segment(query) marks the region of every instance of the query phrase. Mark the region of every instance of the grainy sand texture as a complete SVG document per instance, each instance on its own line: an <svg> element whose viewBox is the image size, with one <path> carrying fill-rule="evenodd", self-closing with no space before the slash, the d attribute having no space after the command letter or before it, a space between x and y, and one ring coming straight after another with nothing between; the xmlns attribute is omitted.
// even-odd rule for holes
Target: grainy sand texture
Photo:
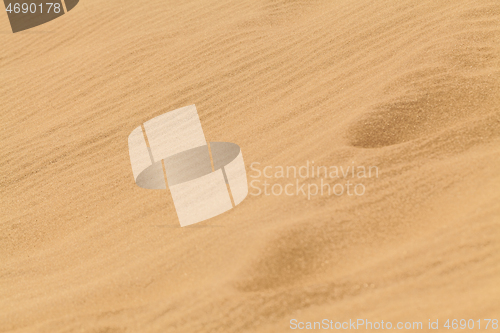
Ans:
<svg viewBox="0 0 500 333"><path fill-rule="evenodd" d="M477 320L500 318L500 3L496 0L411 1L405 0L267 0L109 1L83 0L71 12L38 27L12 34L5 11L0 16L0 332L159 332L291 332L290 319L300 322L330 320L342 322L361 318L371 321L422 322L426 332L429 319L439 322L441 332L446 319L472 319ZM195 103L207 140L235 142L241 147L250 181L258 178L250 166L302 166L308 162L326 166L378 166L379 176L363 179L364 195L315 195L308 200L304 195L250 195L230 212L181 229L169 190L145 190L134 184L126 137L140 124L163 113ZM298 182L306 185L320 178L268 179L272 183ZM346 181L341 177L324 179L330 185Z"/></svg>

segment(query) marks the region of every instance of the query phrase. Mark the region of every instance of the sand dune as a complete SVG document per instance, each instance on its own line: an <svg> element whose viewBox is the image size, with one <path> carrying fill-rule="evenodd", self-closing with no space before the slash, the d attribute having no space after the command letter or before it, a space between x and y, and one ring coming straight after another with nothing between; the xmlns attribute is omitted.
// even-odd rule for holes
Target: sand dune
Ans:
<svg viewBox="0 0 500 333"><path fill-rule="evenodd" d="M500 6L497 1L321 1L151 1L142 3L84 0L68 14L35 28L12 35L6 15L0 21L0 144L0 332L290 332L290 318L302 321L365 319L397 322L457 319L500 318ZM241 147L249 176L251 164L300 167L308 161L327 166L378 166L380 176L364 179L365 195L357 196L248 196L236 209L191 227L180 228L169 191L147 191L134 185L126 140L136 126L162 113L196 103L207 140L235 142ZM344 180L326 179L331 186ZM315 179L298 180L307 184Z"/></svg>

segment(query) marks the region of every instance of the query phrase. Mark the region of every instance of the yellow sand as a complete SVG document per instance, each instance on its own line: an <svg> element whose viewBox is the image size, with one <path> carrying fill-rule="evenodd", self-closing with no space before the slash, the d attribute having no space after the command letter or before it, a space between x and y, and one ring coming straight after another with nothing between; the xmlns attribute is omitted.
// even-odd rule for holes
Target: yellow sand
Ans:
<svg viewBox="0 0 500 333"><path fill-rule="evenodd" d="M0 17L0 332L290 332L290 320L306 321L364 319L375 321L420 321L458 319L500 318L500 4L496 1L366 1L338 0L162 1L84 0L67 15L30 30L12 35L5 12ZM362 196L249 196L233 210L191 227L180 228L169 192L144 190L134 184L126 141L131 130L155 116L192 103L197 106L207 140L239 143L250 177L252 161L267 165L304 165L308 160L325 166L378 165L380 177L364 180L367 192Z"/></svg>

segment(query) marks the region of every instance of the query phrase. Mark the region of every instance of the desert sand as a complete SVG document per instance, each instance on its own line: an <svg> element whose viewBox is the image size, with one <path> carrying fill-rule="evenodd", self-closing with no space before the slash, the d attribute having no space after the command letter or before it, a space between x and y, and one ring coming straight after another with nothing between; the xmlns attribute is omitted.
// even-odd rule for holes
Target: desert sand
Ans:
<svg viewBox="0 0 500 333"><path fill-rule="evenodd" d="M0 332L290 332L290 319L301 321L365 319L376 321L407 322L435 320L500 318L500 5L497 0L456 1L358 0L146 1L142 2L84 0L68 14L30 30L12 34L6 14L0 14ZM131 130L155 116L191 104L196 104L207 140L235 142L241 147L250 182L250 163L275 166L300 166L309 161L328 166L378 166L380 177L363 180L367 190L362 196L258 196L250 195L232 211L192 226L180 228L169 190L144 190L134 184L126 140Z"/></svg>

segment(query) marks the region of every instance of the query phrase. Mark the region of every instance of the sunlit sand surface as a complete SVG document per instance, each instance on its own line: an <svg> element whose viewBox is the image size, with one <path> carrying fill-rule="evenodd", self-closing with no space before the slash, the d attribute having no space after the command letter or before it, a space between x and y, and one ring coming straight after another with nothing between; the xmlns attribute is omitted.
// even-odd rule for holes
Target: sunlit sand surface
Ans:
<svg viewBox="0 0 500 333"><path fill-rule="evenodd" d="M500 318L500 4L496 1L326 1L253 0L249 1L155 1L141 2L84 0L66 15L28 31L12 34L5 14L0 15L0 320L0 332L290 332L290 319L302 321L365 319L397 322L434 320ZM134 184L126 138L140 124L163 113L195 103L207 140L235 142L240 146L250 176L249 164L299 166L309 161L325 166L378 165L379 177L365 179L366 193L361 196L248 196L240 205L224 214L192 226L180 228L170 192L144 190Z"/></svg>

